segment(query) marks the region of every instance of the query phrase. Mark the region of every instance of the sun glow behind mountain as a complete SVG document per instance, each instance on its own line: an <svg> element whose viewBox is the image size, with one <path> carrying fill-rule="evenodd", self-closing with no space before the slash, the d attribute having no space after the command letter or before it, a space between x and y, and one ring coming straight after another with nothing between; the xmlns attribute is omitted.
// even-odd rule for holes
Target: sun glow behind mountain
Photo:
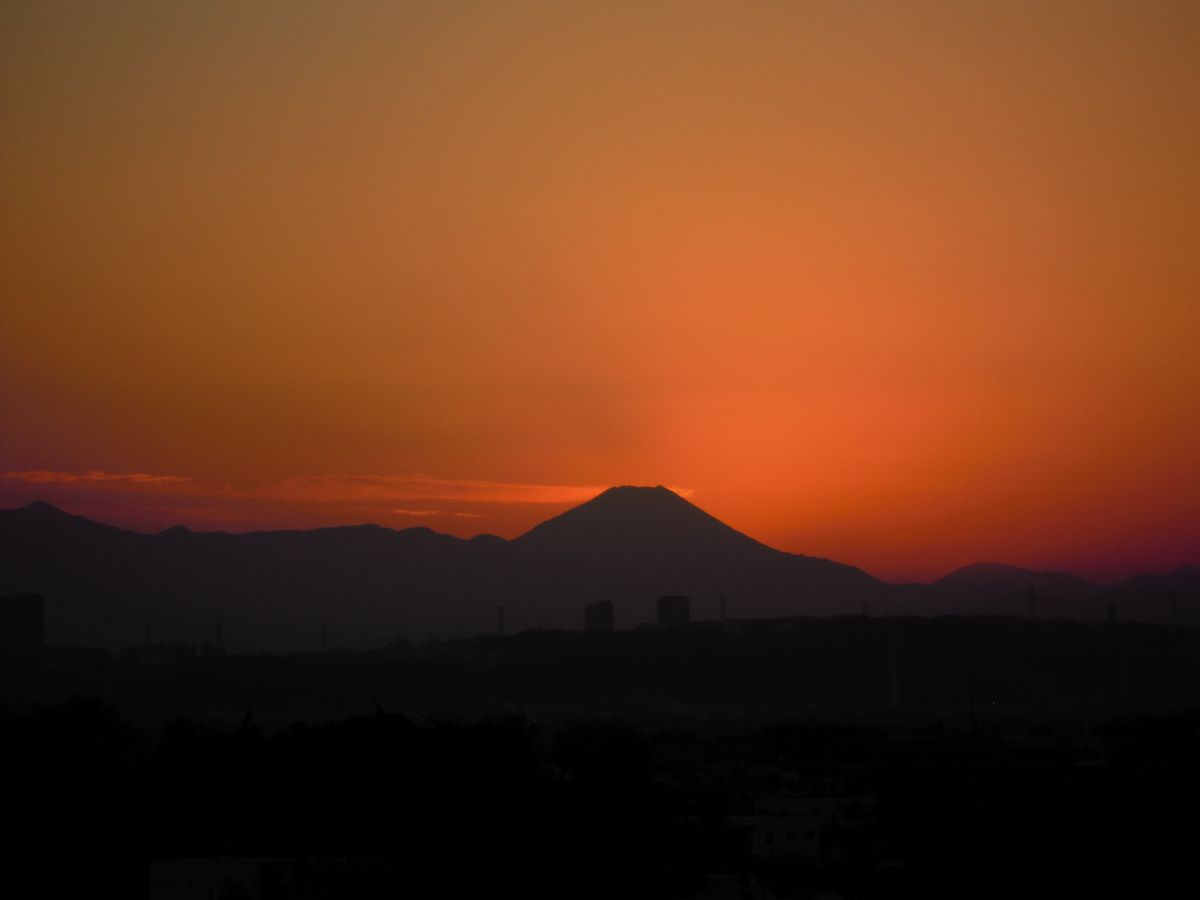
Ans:
<svg viewBox="0 0 1200 900"><path fill-rule="evenodd" d="M388 7L258 3L246 9L122 4L75 10L12 2L0 14L0 96L7 114L0 180L0 505L43 497L109 522L244 529L367 521L513 536L612 484L669 482L690 488L706 509L776 547L853 562L881 576L924 579L983 557L1107 578L1194 561L1200 541L1200 489L1193 458L1200 441L1200 337L1196 85L1200 83L1200 18L1191 4L1054 3L993 5L644 4Z"/></svg>

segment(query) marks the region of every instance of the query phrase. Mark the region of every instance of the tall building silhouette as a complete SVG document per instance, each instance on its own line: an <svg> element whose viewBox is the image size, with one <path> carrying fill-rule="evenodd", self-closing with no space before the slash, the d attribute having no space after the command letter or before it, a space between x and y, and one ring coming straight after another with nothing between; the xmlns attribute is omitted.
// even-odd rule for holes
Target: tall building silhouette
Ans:
<svg viewBox="0 0 1200 900"><path fill-rule="evenodd" d="M662 627L678 628L687 626L690 621L690 602L689 597L680 595L666 595L658 597L657 614L657 624Z"/></svg>
<svg viewBox="0 0 1200 900"><path fill-rule="evenodd" d="M44 598L40 595L12 595L0 598L0 661L21 665L36 662L43 652L45 641L45 621Z"/></svg>
<svg viewBox="0 0 1200 900"><path fill-rule="evenodd" d="M607 600L586 604L584 612L584 631L589 632L612 632L614 627L614 610L612 602Z"/></svg>

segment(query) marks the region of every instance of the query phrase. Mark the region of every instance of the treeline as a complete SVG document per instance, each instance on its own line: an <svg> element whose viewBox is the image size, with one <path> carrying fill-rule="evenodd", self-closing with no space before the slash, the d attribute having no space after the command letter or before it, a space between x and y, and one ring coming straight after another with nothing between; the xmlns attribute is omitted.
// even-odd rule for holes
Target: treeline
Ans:
<svg viewBox="0 0 1200 900"><path fill-rule="evenodd" d="M1111 721L1075 744L1031 721L1024 732L963 731L934 722L917 731L789 720L757 725L644 729L610 719L542 725L520 718L417 722L387 710L321 724L266 730L249 713L237 724L219 728L181 717L152 732L137 727L102 700L80 698L0 719L7 785L8 879L39 885L38 896L147 896L155 861L186 859L287 860L290 867L275 880L226 884L215 897L705 897L732 884L747 896L809 897L827 890L858 897L1113 896L1135 894L1188 874L1200 842L1200 714ZM859 798L870 815L843 828L825 826L820 856L804 860L756 856L751 838L763 800L790 796ZM830 854L836 839L847 855Z"/></svg>
<svg viewBox="0 0 1200 900"><path fill-rule="evenodd" d="M630 728L614 721L571 725L546 736L520 719L419 725L387 711L316 726L298 725L268 734L249 716L236 728L215 729L184 718L172 720L155 740L143 736L99 700L77 699L4 722L1 734L12 786L7 812L17 824L23 859L48 896L92 895L100 885L120 886L122 896L143 896L150 860L189 857L369 858L385 862L386 877L368 885L382 896L592 896L656 896L685 893L661 883L678 840L674 827L680 820L653 779L651 746Z"/></svg>

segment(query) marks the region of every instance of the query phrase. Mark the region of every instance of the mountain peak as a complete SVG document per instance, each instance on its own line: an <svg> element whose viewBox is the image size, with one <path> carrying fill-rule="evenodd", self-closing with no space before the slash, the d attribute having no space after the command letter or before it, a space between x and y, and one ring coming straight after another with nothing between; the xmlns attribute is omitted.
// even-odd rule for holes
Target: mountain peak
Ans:
<svg viewBox="0 0 1200 900"><path fill-rule="evenodd" d="M679 496L662 485L649 486L635 485L615 485L607 489L597 496L602 496L608 494L625 494L657 492L670 494Z"/></svg>
<svg viewBox="0 0 1200 900"><path fill-rule="evenodd" d="M1050 581L1074 582L1091 585L1086 579L1068 572L1049 570L1036 570L995 562L979 562L956 569L934 583L937 584L971 583L988 582L994 583Z"/></svg>
<svg viewBox="0 0 1200 900"><path fill-rule="evenodd" d="M68 512L46 501L37 500L20 507L0 510L0 514L9 528L28 529L37 532L52 531L61 532L65 530L116 533L122 532L122 529L96 522L84 516Z"/></svg>
<svg viewBox="0 0 1200 900"><path fill-rule="evenodd" d="M0 509L0 513L11 523L21 527L26 526L104 529L112 531L121 531L122 529L95 521L85 516L72 513L43 500L37 500L20 507Z"/></svg>
<svg viewBox="0 0 1200 900"><path fill-rule="evenodd" d="M613 504L649 506L654 505L673 505L677 508L686 508L699 509L677 493L661 485L651 486L621 485L610 487L581 506L587 506L594 504L608 505Z"/></svg>
<svg viewBox="0 0 1200 900"><path fill-rule="evenodd" d="M714 543L762 546L745 535L726 525L666 487L622 485L609 488L590 500L536 526L514 541L521 545L566 551L581 547L605 548L611 552L647 552L662 551L668 546L688 547L699 552Z"/></svg>
<svg viewBox="0 0 1200 900"><path fill-rule="evenodd" d="M79 518L45 501L37 500L12 511L30 518L51 521L55 520L62 521Z"/></svg>

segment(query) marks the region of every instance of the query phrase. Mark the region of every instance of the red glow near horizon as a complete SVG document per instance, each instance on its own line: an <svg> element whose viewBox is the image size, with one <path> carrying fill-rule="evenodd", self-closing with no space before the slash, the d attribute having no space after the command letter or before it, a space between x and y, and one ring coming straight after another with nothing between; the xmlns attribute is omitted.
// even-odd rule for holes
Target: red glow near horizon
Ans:
<svg viewBox="0 0 1200 900"><path fill-rule="evenodd" d="M458 482L420 477L329 477L300 479L309 487L297 492L293 481L241 491L199 485L179 476L128 476L94 471L86 473L0 473L0 504L13 505L47 499L71 513L137 531L154 533L179 524L198 530L241 532L372 523L399 529L421 525L465 538L487 532L511 539L543 521L595 496L602 489L584 486L507 485L485 482ZM1144 571L1164 571L1194 559L1190 523L1181 521L1173 559L1162 555L1163 546L1130 545L1124 555L1111 554L1101 561L1085 551L1073 558L1044 551L1031 536L1016 555L1001 559L989 553L985 536L966 533L938 547L943 561L927 562L925 557L905 555L904 546L896 547L894 528L886 523L878 537L870 532L881 525L866 512L840 533L836 520L826 520L808 531L756 533L727 518L726 523L776 548L857 565L886 581L931 581L959 566L992 559L1037 569L1073 571L1105 584ZM364 483L389 483L391 490L373 495L363 490ZM832 539L849 552L822 553L819 545ZM936 499L928 508L965 503L966 497ZM394 506L401 496L427 504L420 508ZM711 512L692 490L671 488ZM880 550L883 536L891 537L891 558ZM1118 546L1119 534L1108 546Z"/></svg>
<svg viewBox="0 0 1200 900"><path fill-rule="evenodd" d="M597 8L334 9L268 1L243 10L106 4L103 12L11 3L0 10L0 94L7 116L0 156L0 425L0 506L47 499L73 512L150 531L172 524L238 530L374 522L511 536L613 484L675 484L726 523L780 549L845 561L892 580L927 579L982 558L1106 579L1200 561L1200 356L1199 118L1191 114L1200 77L1200 17L1190 5L1059 2L991 8L782 5L741 8L610 3Z"/></svg>

